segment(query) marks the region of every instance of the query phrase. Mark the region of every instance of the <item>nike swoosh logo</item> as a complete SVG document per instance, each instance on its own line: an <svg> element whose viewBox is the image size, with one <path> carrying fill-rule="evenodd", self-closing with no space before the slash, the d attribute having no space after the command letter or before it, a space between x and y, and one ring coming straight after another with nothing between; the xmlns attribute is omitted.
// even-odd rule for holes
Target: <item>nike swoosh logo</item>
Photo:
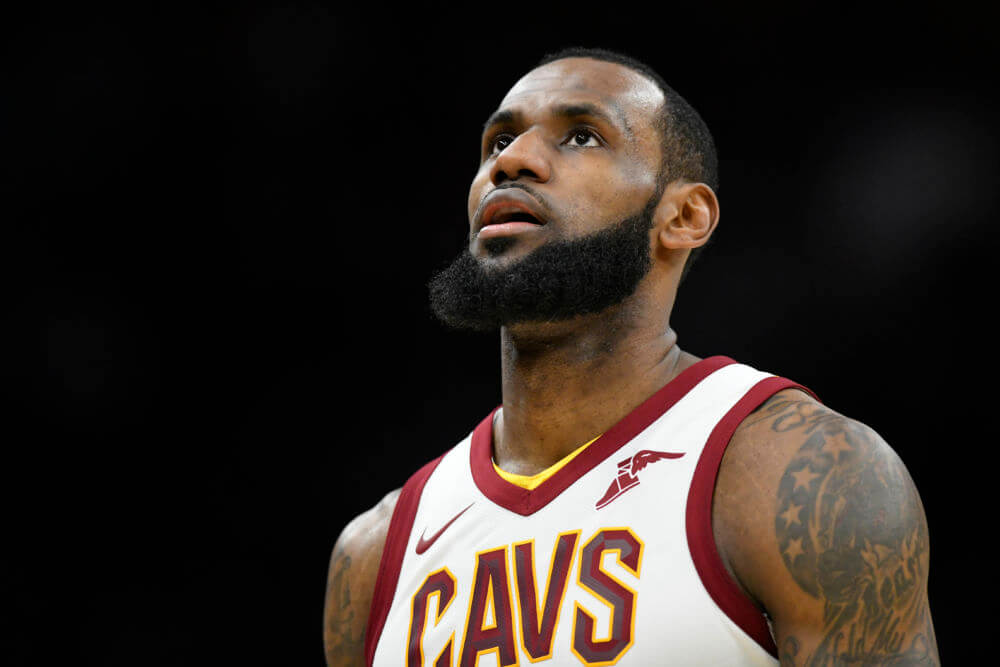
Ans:
<svg viewBox="0 0 1000 667"><path fill-rule="evenodd" d="M428 539L425 539L426 527L423 531L415 547L416 554L420 555L427 551L440 536L463 514L475 503L470 503L467 507L458 513L441 528Z"/></svg>

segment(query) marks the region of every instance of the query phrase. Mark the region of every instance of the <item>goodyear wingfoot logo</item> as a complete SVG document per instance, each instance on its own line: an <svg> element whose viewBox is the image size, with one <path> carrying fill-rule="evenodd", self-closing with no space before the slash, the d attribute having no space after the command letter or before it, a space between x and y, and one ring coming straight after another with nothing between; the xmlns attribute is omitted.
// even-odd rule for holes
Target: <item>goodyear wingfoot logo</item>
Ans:
<svg viewBox="0 0 1000 667"><path fill-rule="evenodd" d="M682 457L685 453L675 453L643 450L618 463L618 475L612 482L604 496L596 503L595 508L600 509L607 505L630 489L640 484L637 473L649 464L664 459L674 459Z"/></svg>

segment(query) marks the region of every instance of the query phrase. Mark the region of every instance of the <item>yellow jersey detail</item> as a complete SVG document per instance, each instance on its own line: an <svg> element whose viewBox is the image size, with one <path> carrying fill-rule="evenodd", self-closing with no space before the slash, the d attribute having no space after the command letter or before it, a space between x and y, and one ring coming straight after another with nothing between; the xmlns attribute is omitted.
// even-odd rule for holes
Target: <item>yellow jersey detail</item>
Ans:
<svg viewBox="0 0 1000 667"><path fill-rule="evenodd" d="M494 460L493 466L498 475L505 480L522 488L529 490L533 490L548 479L567 464L578 455L587 447L598 439L599 435L581 446L556 463L548 468L533 475L522 475L508 472L501 469Z"/></svg>

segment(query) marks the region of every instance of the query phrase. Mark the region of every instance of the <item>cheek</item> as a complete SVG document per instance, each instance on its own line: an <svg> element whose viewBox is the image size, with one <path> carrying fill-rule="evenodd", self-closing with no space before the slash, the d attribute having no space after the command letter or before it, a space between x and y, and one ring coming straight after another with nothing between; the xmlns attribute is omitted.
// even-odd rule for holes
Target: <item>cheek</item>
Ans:
<svg viewBox="0 0 1000 667"><path fill-rule="evenodd" d="M635 214L642 209L655 191L656 183L655 175L650 175L647 170L618 168L602 170L582 170L574 175L576 183L573 189L574 194L569 203L570 213L579 220L589 220L599 225L618 221Z"/></svg>
<svg viewBox="0 0 1000 667"><path fill-rule="evenodd" d="M659 169L650 167L647 161L635 155L623 164L620 172L622 181L620 185L624 189L631 190L633 194L643 197L643 203L655 192L658 184Z"/></svg>
<svg viewBox="0 0 1000 667"><path fill-rule="evenodd" d="M489 182L489 174L487 169L483 168L477 172L470 186L467 204L470 226L475 213L484 194L484 189Z"/></svg>

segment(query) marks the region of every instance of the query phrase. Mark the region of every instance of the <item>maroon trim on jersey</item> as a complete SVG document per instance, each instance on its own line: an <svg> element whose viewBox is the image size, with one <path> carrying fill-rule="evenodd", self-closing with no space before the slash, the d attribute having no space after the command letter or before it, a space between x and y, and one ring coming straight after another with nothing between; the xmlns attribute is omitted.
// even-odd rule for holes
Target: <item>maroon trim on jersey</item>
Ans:
<svg viewBox="0 0 1000 667"><path fill-rule="evenodd" d="M745 594L726 569L716 546L712 525L712 501L717 477L724 453L735 431L744 419L778 391L790 388L800 389L815 397L812 391L790 380L779 377L768 377L755 384L729 411L715 427L709 437L696 467L689 492L686 514L686 524L689 548L696 568L705 587L720 609L764 649L777 659L777 649L764 614Z"/></svg>
<svg viewBox="0 0 1000 667"><path fill-rule="evenodd" d="M443 457L443 455L421 467L405 484L398 498L391 518L379 567L365 635L365 665L372 667L376 647L385 623L396 589L403 559L423 489L428 479Z"/></svg>
<svg viewBox="0 0 1000 667"><path fill-rule="evenodd" d="M499 476L493 466L493 418L499 406L477 426L472 435L470 454L471 470L474 481L481 492L496 504L520 515L529 516L548 504L582 476L612 455L666 412L703 379L720 368L736 362L721 355L701 360L686 369L608 430L572 460L533 490L528 490L511 483Z"/></svg>

